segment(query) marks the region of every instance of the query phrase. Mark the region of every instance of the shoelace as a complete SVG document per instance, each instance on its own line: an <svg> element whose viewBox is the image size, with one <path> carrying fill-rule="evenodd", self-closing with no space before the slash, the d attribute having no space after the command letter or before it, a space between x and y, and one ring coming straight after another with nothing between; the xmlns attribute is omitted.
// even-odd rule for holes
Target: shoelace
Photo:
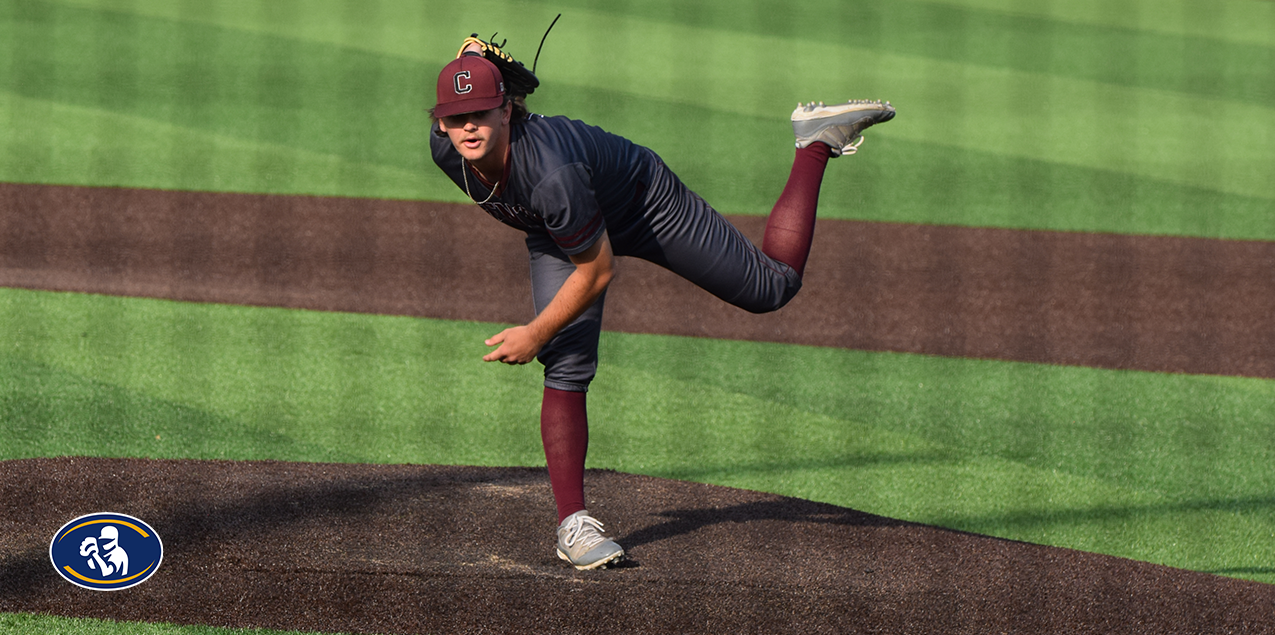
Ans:
<svg viewBox="0 0 1275 635"><path fill-rule="evenodd" d="M601 522L588 515L581 515L573 518L568 524L564 544L570 548L574 547L578 541L582 540L581 546L587 550L606 540L601 534L603 526Z"/></svg>
<svg viewBox="0 0 1275 635"><path fill-rule="evenodd" d="M860 135L848 145L841 148L842 155L852 155L856 153L858 148L864 141L865 137Z"/></svg>

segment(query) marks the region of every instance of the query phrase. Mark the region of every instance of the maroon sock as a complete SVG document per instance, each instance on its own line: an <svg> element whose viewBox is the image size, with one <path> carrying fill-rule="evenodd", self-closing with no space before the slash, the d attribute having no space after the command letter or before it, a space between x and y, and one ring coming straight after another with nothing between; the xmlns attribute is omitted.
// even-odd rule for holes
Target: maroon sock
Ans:
<svg viewBox="0 0 1275 635"><path fill-rule="evenodd" d="M790 176L782 193L769 215L763 240L762 251L769 256L794 268L799 275L803 274L814 234L815 216L821 184L826 166L831 154L830 147L822 143L814 143L805 148L797 149Z"/></svg>
<svg viewBox="0 0 1275 635"><path fill-rule="evenodd" d="M545 387L541 413L541 433L553 494L556 502L560 523L571 514L585 509L583 489L584 466L588 443L588 430L586 404L586 393L563 391Z"/></svg>

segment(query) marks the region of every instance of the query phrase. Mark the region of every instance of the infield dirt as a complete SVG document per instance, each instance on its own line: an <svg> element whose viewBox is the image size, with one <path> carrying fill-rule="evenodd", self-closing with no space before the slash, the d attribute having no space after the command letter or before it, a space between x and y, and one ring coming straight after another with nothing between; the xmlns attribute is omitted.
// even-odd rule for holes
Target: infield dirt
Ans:
<svg viewBox="0 0 1275 635"><path fill-rule="evenodd" d="M605 328L621 332L670 334L1164 372L1275 377L1275 275L1275 243L931 226L821 220L818 225L802 291L785 309L755 316L724 303L661 268L636 259L621 258L620 277L608 292ZM522 323L532 318L527 255L519 233L494 221L471 205L377 200L0 184L0 286L159 297L183 300ZM764 217L730 216L746 235L760 243Z"/></svg>

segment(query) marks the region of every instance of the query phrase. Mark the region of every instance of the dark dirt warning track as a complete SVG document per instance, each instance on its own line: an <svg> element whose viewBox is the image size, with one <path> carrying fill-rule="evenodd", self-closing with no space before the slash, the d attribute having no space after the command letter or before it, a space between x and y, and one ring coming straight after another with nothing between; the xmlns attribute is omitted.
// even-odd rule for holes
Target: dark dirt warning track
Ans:
<svg viewBox="0 0 1275 635"><path fill-rule="evenodd" d="M590 505L632 554L629 565L613 571L574 572L552 552L553 509L546 474L535 469L52 458L0 462L0 610L115 619L365 633L537 632L1130 633L1260 632L1275 629L1275 587L1114 558L954 532L773 495L607 472L588 473ZM1275 244L821 221L802 294L778 314L757 317L732 308L654 266L623 258L620 277L608 295L607 329L1142 370L1275 377L1275 276ZM531 318L526 255L519 236L470 206L409 202L0 184L0 286L516 323ZM156 528L168 549L160 573L138 587L108 594L85 591L58 579L47 558L48 541L61 524L82 514L107 510L139 516ZM732 218L754 239L760 239L762 218Z"/></svg>
<svg viewBox="0 0 1275 635"><path fill-rule="evenodd" d="M1168 372L1275 377L1275 243L962 228L824 220L819 223L803 290L783 311L757 317L721 302L669 272L635 259L621 258L619 278L609 291L604 326L609 330L797 343L824 346ZM532 317L526 253L519 233L495 222L473 206L436 203L0 184L0 286L80 291L189 300L523 323ZM753 240L760 241L764 218L731 217Z"/></svg>

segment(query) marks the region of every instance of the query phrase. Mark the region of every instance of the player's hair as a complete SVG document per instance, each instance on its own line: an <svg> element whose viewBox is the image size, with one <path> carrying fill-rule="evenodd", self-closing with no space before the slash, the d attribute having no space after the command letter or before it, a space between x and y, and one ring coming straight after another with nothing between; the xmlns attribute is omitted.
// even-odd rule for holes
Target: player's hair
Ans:
<svg viewBox="0 0 1275 635"><path fill-rule="evenodd" d="M521 123L526 120L530 113L525 102L525 96L522 95L512 96L513 108L511 119L511 123Z"/></svg>
<svg viewBox="0 0 1275 635"><path fill-rule="evenodd" d="M521 95L515 96L506 96L505 101L502 105L502 108L506 105L512 102L513 106L511 118L511 124L521 124L527 119L530 113L525 102L525 96ZM431 123L431 129L434 134L441 137L446 136L439 128L439 118L434 115L434 109L432 106L428 111Z"/></svg>

